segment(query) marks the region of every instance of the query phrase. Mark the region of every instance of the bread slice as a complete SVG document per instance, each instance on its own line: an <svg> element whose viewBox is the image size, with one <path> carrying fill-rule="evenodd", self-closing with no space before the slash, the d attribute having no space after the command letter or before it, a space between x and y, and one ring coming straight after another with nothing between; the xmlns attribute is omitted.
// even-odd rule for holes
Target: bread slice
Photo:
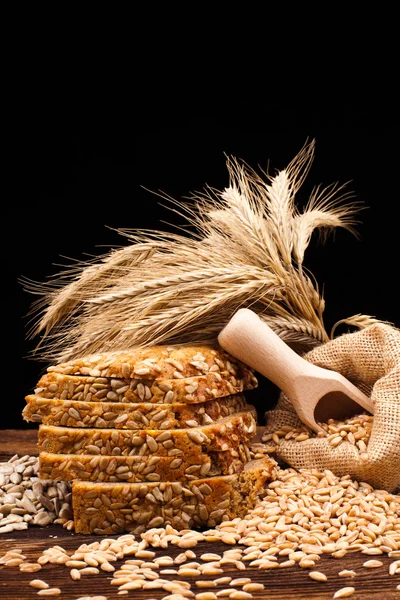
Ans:
<svg viewBox="0 0 400 600"><path fill-rule="evenodd" d="M131 379L125 378L98 377L87 375L71 375L54 372L47 373L40 379L34 393L44 398L68 400L117 402L132 403L146 402L153 403L200 403L217 398L235 394L257 387L258 382L252 371L239 365L237 369L230 368L234 373L227 370L210 371L201 375L185 378L161 379L148 379L141 377Z"/></svg>
<svg viewBox="0 0 400 600"><path fill-rule="evenodd" d="M238 413L206 426L181 429L174 429L161 431L152 429L138 430L71 428L40 425L38 435L38 446L40 451L64 454L115 455L144 457L149 456L170 456L181 457L195 465L201 455L210 451L226 451L236 447L241 441L249 442L256 434L255 408L251 407L248 411Z"/></svg>
<svg viewBox="0 0 400 600"><path fill-rule="evenodd" d="M178 379L201 376L209 372L228 373L238 378L241 369L249 369L218 346L197 345L193 346L159 346L133 348L128 351L106 352L77 359L49 367L47 371L72 375L87 375L97 377L158 380L171 379Z"/></svg>
<svg viewBox="0 0 400 600"><path fill-rule="evenodd" d="M164 527L169 524L177 530L217 526L221 521L245 516L266 493L266 484L273 476L276 463L270 459L266 458L247 463L240 474L228 476L216 476L211 478L194 480L183 485L177 482L148 483L144 484L73 482L72 487L72 503L76 533L107 535L125 532L139 534L150 528Z"/></svg>
<svg viewBox="0 0 400 600"><path fill-rule="evenodd" d="M212 477L218 475L227 475L241 472L246 464L251 458L248 446L243 443L227 451L211 452L199 454L195 463L183 454L170 456L144 456L96 455L56 454L43 451L39 455L39 478L46 479L70 481L75 480L109 482L140 482L177 481L186 482L203 477Z"/></svg>
<svg viewBox="0 0 400 600"><path fill-rule="evenodd" d="M25 399L27 403L22 413L23 418L27 421L31 421L48 425L86 428L110 428L135 430L148 428L161 430L202 426L210 424L238 412L251 410L251 406L247 404L244 395L239 394L196 404L188 404L184 403L168 404L105 402L88 402L76 400L62 400L42 398L36 395L28 395Z"/></svg>

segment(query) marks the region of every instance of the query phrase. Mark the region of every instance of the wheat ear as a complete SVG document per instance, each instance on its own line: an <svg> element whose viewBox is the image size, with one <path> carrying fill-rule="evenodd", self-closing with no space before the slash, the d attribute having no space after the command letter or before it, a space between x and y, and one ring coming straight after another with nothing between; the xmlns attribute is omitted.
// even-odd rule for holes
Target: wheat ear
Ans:
<svg viewBox="0 0 400 600"><path fill-rule="evenodd" d="M239 307L251 307L286 341L301 353L329 339L323 323L324 300L316 283L303 265L305 252L313 232L317 229L327 231L340 226L353 231L354 219L358 204L350 202L351 194L342 186L316 187L302 212L296 207L296 196L311 166L314 157L315 141L306 144L286 168L271 176L265 173L258 174L247 165L231 157L227 162L229 182L222 192L208 188L183 202L165 197L171 208L185 219L184 233L122 229L118 231L128 240L128 245L87 263L69 266L59 276L44 284L25 281L25 288L41 297L33 308L36 316L33 333L42 335L35 354L41 359L66 360L100 351L124 350L130 347L169 343L215 343L219 332ZM358 323L370 318L358 316Z"/></svg>

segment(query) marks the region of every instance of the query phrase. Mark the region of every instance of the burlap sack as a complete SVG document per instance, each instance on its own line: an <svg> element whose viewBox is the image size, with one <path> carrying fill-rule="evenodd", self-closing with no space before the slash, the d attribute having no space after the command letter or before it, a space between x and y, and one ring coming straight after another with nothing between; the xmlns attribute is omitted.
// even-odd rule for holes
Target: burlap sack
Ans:
<svg viewBox="0 0 400 600"><path fill-rule="evenodd" d="M400 491L400 329L381 324L375 324L355 333L344 334L325 344L314 349L303 357L312 363L339 372L371 397L375 405L375 412L371 436L368 445L369 461L363 462L360 458L358 450L347 441L333 448L326 438L315 437L301 442L282 440L277 449L277 456L295 468L315 468L320 470L329 469L338 476L349 475L359 481L366 481L378 489L384 489L390 492ZM266 433L272 433L284 425L302 426L288 398L282 393L275 409L266 413Z"/></svg>

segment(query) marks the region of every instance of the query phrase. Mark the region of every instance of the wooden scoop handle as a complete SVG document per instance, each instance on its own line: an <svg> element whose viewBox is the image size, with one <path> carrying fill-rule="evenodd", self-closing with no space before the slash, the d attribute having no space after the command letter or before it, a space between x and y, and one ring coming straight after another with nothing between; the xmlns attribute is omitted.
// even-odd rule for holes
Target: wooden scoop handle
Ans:
<svg viewBox="0 0 400 600"><path fill-rule="evenodd" d="M325 422L330 417L343 418L361 407L373 414L374 407L370 399L348 380L337 372L314 365L298 355L284 342L252 310L240 309L232 318L219 335L218 341L225 350L266 377L278 386L290 399L300 420L315 431L323 431L316 421L317 411L319 421Z"/></svg>
<svg viewBox="0 0 400 600"><path fill-rule="evenodd" d="M298 355L264 322L252 311L246 309L240 309L232 318L218 336L218 342L225 350L275 383L287 396L293 397L295 382L298 376L311 374L312 365Z"/></svg>

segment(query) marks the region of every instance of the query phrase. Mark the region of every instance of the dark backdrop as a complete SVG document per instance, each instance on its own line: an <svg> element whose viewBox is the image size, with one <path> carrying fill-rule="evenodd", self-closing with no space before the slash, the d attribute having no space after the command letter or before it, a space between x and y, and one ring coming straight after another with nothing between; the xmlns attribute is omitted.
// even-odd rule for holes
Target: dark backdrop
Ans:
<svg viewBox="0 0 400 600"><path fill-rule="evenodd" d="M25 423L21 416L25 395L31 393L46 364L27 358L38 340L26 340L27 314L33 297L23 291L18 280L21 276L42 281L59 270L56 264L68 262L64 257L80 258L126 242L112 228L171 228L162 222L180 223L177 217L159 204L160 199L147 190L160 190L177 199L209 185L221 189L228 183L224 154L242 159L254 167L284 168L308 138L316 138L316 159L298 199L303 203L314 184L350 181L349 187L366 208L360 212L359 241L341 229L322 246L314 238L304 261L323 288L326 301L325 321L328 330L338 320L360 312L400 324L398 285L399 210L395 160L397 153L394 116L389 110L358 106L271 106L260 103L242 107L234 116L226 114L223 106L206 114L193 111L188 117L178 110L167 112L143 104L134 119L119 115L117 111L95 114L88 109L72 119L67 109L55 111L46 106L28 115L26 126L19 132L16 159L18 170L15 201L6 202L5 238L12 241L5 246L4 268L6 275L4 323L7 352L3 380L9 382L3 402L2 427L37 427ZM277 390L263 379L259 389L249 395L258 408L261 420L264 409L276 400Z"/></svg>

